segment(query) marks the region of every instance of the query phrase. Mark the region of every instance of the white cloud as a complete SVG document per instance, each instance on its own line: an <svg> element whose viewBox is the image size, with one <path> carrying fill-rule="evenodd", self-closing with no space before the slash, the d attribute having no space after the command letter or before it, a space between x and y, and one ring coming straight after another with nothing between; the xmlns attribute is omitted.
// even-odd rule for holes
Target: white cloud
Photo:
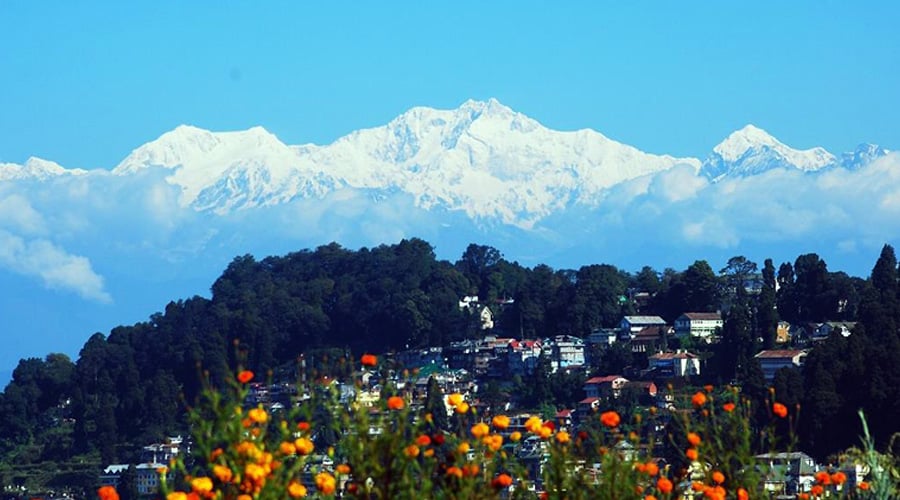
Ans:
<svg viewBox="0 0 900 500"><path fill-rule="evenodd" d="M90 261L83 256L71 255L63 249L44 239L28 240L0 229L0 265L12 271L28 276L40 277L48 288L74 291L84 298L104 303L112 302L111 296L105 291L103 278L93 271Z"/></svg>
<svg viewBox="0 0 900 500"><path fill-rule="evenodd" d="M32 206L28 199L19 194L14 193L6 196L0 194L0 228L5 227L28 234L39 234L45 232L45 222L43 217Z"/></svg>

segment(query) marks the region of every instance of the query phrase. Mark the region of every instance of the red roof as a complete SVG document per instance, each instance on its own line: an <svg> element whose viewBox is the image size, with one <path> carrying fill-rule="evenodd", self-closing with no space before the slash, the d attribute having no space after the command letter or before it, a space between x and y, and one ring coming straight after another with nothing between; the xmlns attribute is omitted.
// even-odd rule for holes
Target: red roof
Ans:
<svg viewBox="0 0 900 500"><path fill-rule="evenodd" d="M692 353L686 352L677 352L673 353L669 352L660 353L650 356L650 359L664 360L675 359L695 359L698 357Z"/></svg>
<svg viewBox="0 0 900 500"><path fill-rule="evenodd" d="M567 418L571 416L572 412L572 410L568 409L564 409L557 412L556 417L557 418Z"/></svg>
<svg viewBox="0 0 900 500"><path fill-rule="evenodd" d="M609 375L611 376L598 377L594 377L587 380L584 384L599 384L611 382L615 380L623 377L620 375Z"/></svg>
<svg viewBox="0 0 900 500"><path fill-rule="evenodd" d="M692 320L706 320L713 321L722 319L720 313L715 312L711 313L705 312L687 312L682 314Z"/></svg>
<svg viewBox="0 0 900 500"><path fill-rule="evenodd" d="M805 351L801 350L796 350L787 349L783 350L763 350L754 357L765 359L789 359L805 353Z"/></svg>
<svg viewBox="0 0 900 500"><path fill-rule="evenodd" d="M579 400L579 404L591 404L600 400L596 397L589 397L591 398L586 398L580 401Z"/></svg>

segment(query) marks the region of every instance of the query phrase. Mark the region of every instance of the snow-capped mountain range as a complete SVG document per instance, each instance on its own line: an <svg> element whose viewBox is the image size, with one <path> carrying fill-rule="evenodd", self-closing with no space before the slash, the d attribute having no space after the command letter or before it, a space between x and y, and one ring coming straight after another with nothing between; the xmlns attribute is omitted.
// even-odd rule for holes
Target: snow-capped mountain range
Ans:
<svg viewBox="0 0 900 500"><path fill-rule="evenodd" d="M601 203L604 191L623 182L684 165L691 167L697 176L716 182L731 177L747 177L778 168L815 172L835 168L858 169L889 152L869 143L839 157L819 147L807 150L794 150L752 124L734 132L714 148L706 160L650 154L608 138L595 130L554 131L492 99L485 101L467 101L455 110L415 107L381 127L355 131L328 145L287 145L260 126L237 132L212 132L185 124L136 149L111 171L68 169L49 161L31 157L24 165L0 164L0 180L46 179L68 175L100 175L129 176L153 169L166 169L166 181L180 189L180 206L223 215L240 209L281 204L298 199L320 198L345 188L407 193L418 207L464 211L471 219L492 220L525 228L571 205L594 207Z"/></svg>

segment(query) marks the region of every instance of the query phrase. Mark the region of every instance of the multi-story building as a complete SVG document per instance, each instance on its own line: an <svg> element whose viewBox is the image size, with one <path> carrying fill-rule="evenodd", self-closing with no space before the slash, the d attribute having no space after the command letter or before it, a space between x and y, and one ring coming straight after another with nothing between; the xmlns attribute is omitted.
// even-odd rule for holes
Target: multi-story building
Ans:
<svg viewBox="0 0 900 500"><path fill-rule="evenodd" d="M716 312L712 313L702 312L687 312L678 317L674 323L675 332L678 337L690 337L707 339L715 335L717 331L723 327L723 321L720 313Z"/></svg>

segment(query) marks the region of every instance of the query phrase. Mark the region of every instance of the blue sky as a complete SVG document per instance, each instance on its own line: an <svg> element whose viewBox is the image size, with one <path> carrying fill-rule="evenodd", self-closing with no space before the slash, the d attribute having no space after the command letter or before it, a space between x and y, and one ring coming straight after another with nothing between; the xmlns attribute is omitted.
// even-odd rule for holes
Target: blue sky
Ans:
<svg viewBox="0 0 900 500"><path fill-rule="evenodd" d="M414 105L454 108L466 99L493 97L555 129L594 128L613 138L652 152L702 157L730 132L752 122L795 148L822 146L839 153L865 141L898 148L897 118L900 107L900 37L896 33L900 2L747 2L741 3L575 2L559 7L535 2L372 3L244 2L36 2L0 2L0 161L20 163L33 154L72 167L111 168L137 146L184 122L218 131L262 125L288 143L326 143L357 128L380 125Z"/></svg>

